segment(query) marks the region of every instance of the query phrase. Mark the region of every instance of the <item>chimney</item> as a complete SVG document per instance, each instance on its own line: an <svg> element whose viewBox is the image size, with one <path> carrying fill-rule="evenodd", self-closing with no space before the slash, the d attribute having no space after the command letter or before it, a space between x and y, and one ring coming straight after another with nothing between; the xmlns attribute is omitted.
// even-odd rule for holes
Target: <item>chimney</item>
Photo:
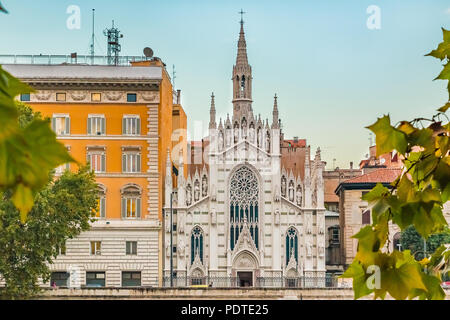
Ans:
<svg viewBox="0 0 450 320"><path fill-rule="evenodd" d="M294 139L294 143L296 143L297 145L298 141L298 136L295 136Z"/></svg>
<svg viewBox="0 0 450 320"><path fill-rule="evenodd" d="M353 167L353 162L350 162L350 168L352 171Z"/></svg>

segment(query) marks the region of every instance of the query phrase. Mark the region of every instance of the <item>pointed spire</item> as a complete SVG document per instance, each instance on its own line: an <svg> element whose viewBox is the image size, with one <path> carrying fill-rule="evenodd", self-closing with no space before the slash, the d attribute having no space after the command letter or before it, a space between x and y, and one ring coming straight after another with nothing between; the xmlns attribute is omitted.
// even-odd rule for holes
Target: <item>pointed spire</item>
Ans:
<svg viewBox="0 0 450 320"><path fill-rule="evenodd" d="M273 119L272 128L275 128L273 129L279 128L279 117L277 101L277 96L275 93L274 100L273 115Z"/></svg>
<svg viewBox="0 0 450 320"><path fill-rule="evenodd" d="M244 22L242 16L241 17L241 21L240 22L241 26L240 29L240 33L238 43L238 51L236 61L236 66L243 65L248 65L248 60L247 55L246 44L244 28ZM242 15L243 13L241 9L241 15Z"/></svg>
<svg viewBox="0 0 450 320"><path fill-rule="evenodd" d="M211 129L216 128L217 124L216 123L216 115L215 102L215 98L214 93L212 93L211 98L210 116L210 121L209 128Z"/></svg>

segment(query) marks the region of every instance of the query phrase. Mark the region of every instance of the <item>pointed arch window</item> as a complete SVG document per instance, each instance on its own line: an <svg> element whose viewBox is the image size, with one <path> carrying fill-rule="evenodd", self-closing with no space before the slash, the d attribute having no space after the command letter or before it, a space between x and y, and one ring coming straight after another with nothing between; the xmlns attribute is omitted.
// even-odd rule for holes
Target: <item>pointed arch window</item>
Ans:
<svg viewBox="0 0 450 320"><path fill-rule="evenodd" d="M297 230L293 227L291 227L287 230L286 237L286 243L285 247L286 251L286 264L287 266L292 256L294 257L296 262L298 263L298 234Z"/></svg>
<svg viewBox="0 0 450 320"><path fill-rule="evenodd" d="M230 181L230 247L233 251L245 224L247 226L256 247L258 250L259 236L259 184L255 173L247 167L243 166L234 173Z"/></svg>
<svg viewBox="0 0 450 320"><path fill-rule="evenodd" d="M197 226L195 227L194 227L191 233L191 263L192 265L194 261L197 254L199 257L201 262L203 263L203 240L204 242L203 232L201 228Z"/></svg>
<svg viewBox="0 0 450 320"><path fill-rule="evenodd" d="M241 94L242 92L242 97L246 97L244 96L245 88L245 75L243 75L241 79L240 88Z"/></svg>

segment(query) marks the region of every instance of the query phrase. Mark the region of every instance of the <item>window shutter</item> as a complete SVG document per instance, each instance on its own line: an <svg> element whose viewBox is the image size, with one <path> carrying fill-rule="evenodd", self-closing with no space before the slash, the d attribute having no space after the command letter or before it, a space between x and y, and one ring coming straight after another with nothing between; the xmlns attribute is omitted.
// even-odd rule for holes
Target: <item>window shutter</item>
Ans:
<svg viewBox="0 0 450 320"><path fill-rule="evenodd" d="M70 134L70 117L66 117L65 119L66 123L66 130L65 134Z"/></svg>
<svg viewBox="0 0 450 320"><path fill-rule="evenodd" d="M136 134L139 135L141 134L140 123L140 118L136 118Z"/></svg>
<svg viewBox="0 0 450 320"><path fill-rule="evenodd" d="M122 217L124 220L126 217L126 200L127 199L123 198L121 200L122 204L121 207L122 207L121 211Z"/></svg>
<svg viewBox="0 0 450 320"><path fill-rule="evenodd" d="M126 164L127 158L126 154L123 154L122 157L122 171L124 172L128 171L126 169Z"/></svg>
<svg viewBox="0 0 450 320"><path fill-rule="evenodd" d="M92 118L88 118L87 121L87 132L88 134L92 134Z"/></svg>
<svg viewBox="0 0 450 320"><path fill-rule="evenodd" d="M122 120L122 134L125 135L126 133L126 120L128 120L124 117Z"/></svg>
<svg viewBox="0 0 450 320"><path fill-rule="evenodd" d="M101 172L105 172L106 170L106 156L107 155L103 154L101 156L101 166L100 170Z"/></svg>
<svg viewBox="0 0 450 320"><path fill-rule="evenodd" d="M137 198L136 211L136 216L139 220L141 217L141 199L139 198Z"/></svg>
<svg viewBox="0 0 450 320"><path fill-rule="evenodd" d="M101 119L101 132L102 134L106 134L106 120L103 116Z"/></svg>
<svg viewBox="0 0 450 320"><path fill-rule="evenodd" d="M52 129L55 133L56 131L56 119L54 116L52 119Z"/></svg>
<svg viewBox="0 0 450 320"><path fill-rule="evenodd" d="M101 209L100 216L101 218L105 218L106 216L106 209L105 207L106 203L106 199L107 198L103 197L100 199L101 203Z"/></svg>
<svg viewBox="0 0 450 320"><path fill-rule="evenodd" d="M137 154L136 157L137 164L136 168L137 172L141 172L141 155L139 154Z"/></svg>

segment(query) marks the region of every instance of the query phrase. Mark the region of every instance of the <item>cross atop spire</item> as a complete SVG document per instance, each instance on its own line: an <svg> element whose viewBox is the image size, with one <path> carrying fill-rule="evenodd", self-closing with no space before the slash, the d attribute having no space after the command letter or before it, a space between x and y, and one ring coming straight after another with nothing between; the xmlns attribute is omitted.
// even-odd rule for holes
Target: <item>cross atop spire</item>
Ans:
<svg viewBox="0 0 450 320"><path fill-rule="evenodd" d="M243 15L247 12L244 12L241 8L241 10L242 11L238 12L241 16L241 18L240 23L243 24L244 23L243 19Z"/></svg>

